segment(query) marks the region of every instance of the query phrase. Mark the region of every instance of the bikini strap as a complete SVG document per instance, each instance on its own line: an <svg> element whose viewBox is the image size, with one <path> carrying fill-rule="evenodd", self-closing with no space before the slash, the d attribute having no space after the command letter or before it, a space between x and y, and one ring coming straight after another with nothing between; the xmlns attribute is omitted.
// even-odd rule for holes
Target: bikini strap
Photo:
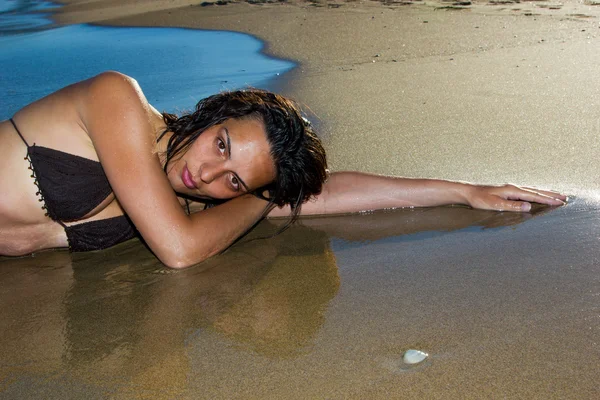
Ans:
<svg viewBox="0 0 600 400"><path fill-rule="evenodd" d="M28 148L30 147L27 141L26 141L12 118L10 118L10 121L14 127L19 136Z"/></svg>

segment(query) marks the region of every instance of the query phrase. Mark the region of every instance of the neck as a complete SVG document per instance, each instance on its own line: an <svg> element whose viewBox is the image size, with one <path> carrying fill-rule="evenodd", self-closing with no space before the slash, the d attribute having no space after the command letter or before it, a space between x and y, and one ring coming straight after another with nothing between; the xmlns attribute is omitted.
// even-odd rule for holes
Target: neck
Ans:
<svg viewBox="0 0 600 400"><path fill-rule="evenodd" d="M154 151L158 157L162 167L164 168L166 162L167 154L166 156L167 151L167 147L169 140L173 134L173 132L169 131L162 135L166 126L160 131L156 132L156 135L154 139L155 142L154 147Z"/></svg>
<svg viewBox="0 0 600 400"><path fill-rule="evenodd" d="M167 129L167 125L164 121L162 114L152 107L154 133L153 139L154 145L154 152L158 157L163 169L166 162L166 156L167 146L170 138L173 134L173 132L169 131L163 134L163 132Z"/></svg>

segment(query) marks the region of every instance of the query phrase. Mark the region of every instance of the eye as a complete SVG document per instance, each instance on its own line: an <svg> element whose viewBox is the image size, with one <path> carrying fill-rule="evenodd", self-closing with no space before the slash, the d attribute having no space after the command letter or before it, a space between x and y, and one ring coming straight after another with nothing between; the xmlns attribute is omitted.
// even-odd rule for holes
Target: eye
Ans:
<svg viewBox="0 0 600 400"><path fill-rule="evenodd" d="M220 138L217 138L217 147L220 153L224 154L226 150L226 145L224 141Z"/></svg>
<svg viewBox="0 0 600 400"><path fill-rule="evenodd" d="M240 190L240 184L239 180L236 176L232 174L230 177L230 183L233 190L237 192L238 191Z"/></svg>

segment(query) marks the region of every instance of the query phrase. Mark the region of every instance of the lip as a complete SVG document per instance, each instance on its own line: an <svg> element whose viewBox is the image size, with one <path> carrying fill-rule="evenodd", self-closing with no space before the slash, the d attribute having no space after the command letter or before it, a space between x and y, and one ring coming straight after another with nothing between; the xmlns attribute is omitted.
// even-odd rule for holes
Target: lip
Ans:
<svg viewBox="0 0 600 400"><path fill-rule="evenodd" d="M188 188L191 189L197 189L197 187L193 179L191 174L188 169L187 166L184 166L181 176L183 184Z"/></svg>

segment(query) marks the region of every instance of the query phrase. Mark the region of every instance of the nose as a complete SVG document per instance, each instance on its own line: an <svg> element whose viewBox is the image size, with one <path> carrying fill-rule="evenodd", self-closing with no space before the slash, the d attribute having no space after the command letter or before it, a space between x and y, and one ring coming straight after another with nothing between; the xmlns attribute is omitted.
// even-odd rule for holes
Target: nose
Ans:
<svg viewBox="0 0 600 400"><path fill-rule="evenodd" d="M222 174L222 168L218 164L214 163L206 163L201 166L200 174L199 177L203 183L208 184L212 182Z"/></svg>

